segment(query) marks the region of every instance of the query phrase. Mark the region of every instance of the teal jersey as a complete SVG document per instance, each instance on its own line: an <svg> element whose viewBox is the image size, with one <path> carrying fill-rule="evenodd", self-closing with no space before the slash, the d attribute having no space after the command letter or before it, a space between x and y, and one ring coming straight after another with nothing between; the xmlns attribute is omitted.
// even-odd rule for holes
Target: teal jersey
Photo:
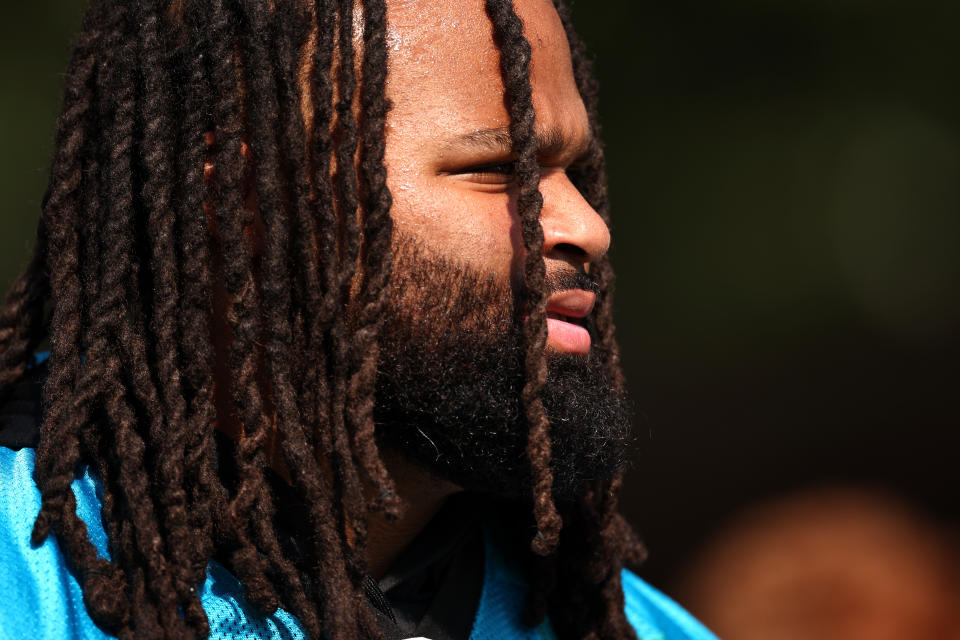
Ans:
<svg viewBox="0 0 960 640"><path fill-rule="evenodd" d="M0 637L4 640L97 640L113 637L99 629L87 615L75 569L66 561L53 535L36 548L29 542L33 523L40 508L40 494L33 480L34 450L27 448L16 451L0 446L0 595L5 599L0 609ZM299 640L307 637L296 618L282 609L270 616L261 616L244 598L241 583L220 564L211 560L200 597L209 620L212 640ZM486 541L484 584L469 640L548 640L555 637L548 621L533 630L522 623L522 608L528 585L506 560L488 534ZM626 569L622 576L627 617L642 640L716 640L713 635L679 606ZM109 558L107 539L101 520L101 487L88 470L81 471L71 485L77 498L77 513L86 524L91 541L103 557Z"/></svg>

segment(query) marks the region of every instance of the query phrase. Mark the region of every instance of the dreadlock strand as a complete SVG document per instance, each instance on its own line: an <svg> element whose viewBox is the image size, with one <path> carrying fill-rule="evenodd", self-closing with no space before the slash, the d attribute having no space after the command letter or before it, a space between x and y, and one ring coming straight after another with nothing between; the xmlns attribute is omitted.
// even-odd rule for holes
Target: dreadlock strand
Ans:
<svg viewBox="0 0 960 640"><path fill-rule="evenodd" d="M235 451L239 485L224 507L224 520L220 525L222 534L230 542L232 563L252 603L265 612L275 610L278 603L276 591L266 576L267 564L251 539L247 524L263 483L267 426L256 378L257 358L255 345L259 335L259 315L256 286L245 228L251 221L244 205L244 177L247 170L242 151L243 111L237 89L242 69L236 44L240 37L241 16L222 0L212 0L209 5L209 41L213 49L208 61L217 99L213 106L214 127L210 152L215 168L210 187L211 208L216 224L225 287L229 298L225 315L233 337L227 358L235 376L229 391L235 414L244 430Z"/></svg>
<svg viewBox="0 0 960 640"><path fill-rule="evenodd" d="M82 567L81 573L84 601L94 623L118 633L128 622L130 617L130 610L125 598L127 581L120 569L112 563L100 557L95 547L90 543L86 525L80 518L64 518L59 525L62 539L66 542L67 550L77 567ZM72 492L68 495L64 506L65 510L76 511L76 499Z"/></svg>
<svg viewBox="0 0 960 640"><path fill-rule="evenodd" d="M89 428L85 440L91 450L99 450L101 454L95 466L103 489L102 513L105 520L104 524L113 552L113 564L128 567L123 573L115 565L115 575L124 576L123 588L112 591L115 596L122 593L126 596L124 604L126 617L116 619L120 626L115 633L123 640L135 638L137 634L146 635L150 629L155 629L158 617L157 608L145 590L144 573L134 539L134 526L130 519L124 515L123 489L120 474L121 463L118 457L117 430L104 433ZM85 583L84 590L88 611L103 607L111 602L108 598L100 597L104 602L96 602L91 596L91 585ZM111 364L111 369L119 367L115 355L110 354L104 359ZM95 581L101 572L95 569L82 575L93 574Z"/></svg>
<svg viewBox="0 0 960 640"><path fill-rule="evenodd" d="M591 62L587 55L585 44L574 29L570 10L564 0L553 0L561 20L570 46L575 80L587 110L591 133L591 146L585 162L571 173L571 178L581 191L587 201L607 224L611 225L604 150L602 141L598 107L599 87ZM619 347L615 338L615 326L613 318L614 273L608 255L592 266L599 290L594 314L598 340L597 349L604 361L607 374L617 390L623 390L624 382L620 360Z"/></svg>
<svg viewBox="0 0 960 640"><path fill-rule="evenodd" d="M600 589L602 604L598 607L587 607L586 610L604 609L607 613L602 618L605 631L610 637L633 637L634 632L623 614L623 597L619 570L625 564L635 568L646 559L646 549L634 531L617 510L616 498L622 478L618 475L600 495L606 495L600 512L594 510L584 516L584 526L593 532L589 536L599 550L588 564L588 581L603 583ZM564 0L554 0L570 46L575 80L585 104L590 122L592 143L586 162L571 174L571 178L609 227L610 220L605 163L598 114L599 88L584 44L573 27L570 11ZM599 263L592 265L600 290L595 311L598 340L597 348L611 381L618 391L622 391L624 384L618 349L614 334L613 303L614 275L609 259L606 255Z"/></svg>
<svg viewBox="0 0 960 640"><path fill-rule="evenodd" d="M178 221L182 250L180 273L183 289L179 310L181 343L180 353L184 363L183 377L190 396L185 419L184 470L185 482L189 483L188 506L193 537L189 550L192 554L185 566L187 583L195 585L205 579L206 565L214 550L214 524L222 519L224 497L222 485L215 479L216 447L212 425L216 417L213 399L213 350L211 344L210 318L212 312L209 292L212 287L208 225L205 207L209 201L202 175L209 150L206 143L209 107L205 97L213 92L206 71L204 58L208 25L197 3L191 3L184 16L184 32L179 38L193 43L181 56L182 75L188 79L180 137L177 180L181 191ZM185 615L201 637L207 624L198 596L188 599Z"/></svg>
<svg viewBox="0 0 960 640"><path fill-rule="evenodd" d="M279 103L277 82L268 65L267 38L273 34L275 43L285 39L282 34L270 33L277 30L279 19L290 8L278 6L271 17L262 3L254 3L246 9L248 20L253 37L249 38L248 60L249 84L259 89L250 96L249 105L254 147L257 151L258 164L256 173L258 201L265 225L264 242L264 264L261 275L267 334L266 353L281 440L289 431L301 429L299 422L297 395L291 384L289 371L291 332L289 313L291 303L288 285L291 279L287 259L290 242L289 217L285 206L279 152L269 115L286 111L288 118L298 118L293 86L281 81L288 102L282 108ZM257 520L258 539L265 548L276 573L286 585L284 593L307 627L319 633L319 622L314 610L307 601L302 584L292 564L282 556L273 525L273 509L269 493L263 490L258 498L260 515ZM290 43L279 44L278 69L293 69L294 62ZM286 133L293 134L294 146L302 144L304 126L287 122ZM297 190L294 206L307 208L307 195L303 184Z"/></svg>
<svg viewBox="0 0 960 640"><path fill-rule="evenodd" d="M115 0L110 9L113 15L111 37L116 55L99 80L104 101L101 117L109 123L103 133L105 153L105 199L108 203L107 220L104 229L106 252L112 287L105 286L101 327L109 327L106 332L92 332L101 340L115 339L118 343L123 378L128 379L135 398L146 409L150 438L158 442L165 434L164 413L152 375L145 338L146 326L140 280L151 272L138 252L138 219L134 209L139 200L133 173L139 169L136 142L143 124L140 115L143 100L142 91L138 92L135 62L137 54L136 18L123 0Z"/></svg>
<svg viewBox="0 0 960 640"><path fill-rule="evenodd" d="M523 34L523 25L515 11L511 0L487 0L486 5L501 47L501 67L510 117L510 133L516 158L515 165L518 187L518 206L525 251L524 276L527 318L523 325L525 352L526 378L522 395L529 431L527 453L531 466L534 511L537 533L530 546L537 555L548 555L554 551L558 543L562 522L554 504L552 494L551 446L549 436L549 423L540 395L547 376L544 351L546 340L546 316L545 265L543 259L544 235L539 221L542 199L539 189L540 170L537 160L537 145L534 130L534 113L529 72L531 49Z"/></svg>
<svg viewBox="0 0 960 640"><path fill-rule="evenodd" d="M315 408L310 411L317 416L317 453L328 459L333 456L330 412L332 397L330 378L329 333L333 319L338 315L340 295L338 277L339 234L332 186L330 181L333 146L329 125L333 119L333 84L331 76L336 27L336 8L334 0L318 0L314 5L316 35L310 69L311 107L310 157L314 195L317 206L317 241L319 253L322 296L311 325L311 359L315 364L315 388Z"/></svg>
<svg viewBox="0 0 960 640"><path fill-rule="evenodd" d="M46 415L41 426L41 442L37 449L35 473L42 498L41 508L34 525L32 537L34 545L44 540L63 509L79 452L70 408L72 393L81 366L80 343L81 284L78 275L77 220L80 216L77 190L82 186L83 151L86 144L85 118L92 107L88 89L94 78L97 61L93 53L101 37L92 27L97 21L92 8L85 19L85 29L75 45L65 84L62 112L58 120L55 144L56 151L50 174L50 181L40 222L41 235L46 241L38 250L44 250L50 290L56 292L50 323L50 339L49 374L44 384ZM14 372L19 371L23 363L16 363Z"/></svg>
<svg viewBox="0 0 960 640"><path fill-rule="evenodd" d="M367 614L362 597L357 598L356 587L351 584L344 566L345 549L328 523L332 502L323 471L310 453L316 449L309 444L299 420L284 420L285 429L283 437L284 452L297 474L296 484L304 493L308 506L308 515L313 526L316 538L315 546L318 562L314 564L312 574L315 584L324 585L318 595L322 603L322 618L328 620L349 620L348 629L363 624L375 629L375 621ZM282 105L296 104L295 79L291 73L294 59L290 36L298 32L297 25L282 24L283 20L296 19L296 12L283 6L278 6L278 14L282 15L277 48L278 74ZM293 165L295 185L307 184L308 175L298 170L308 166L298 144L306 135L300 112L287 108L285 117L287 123L285 140L294 147L288 153ZM302 256L305 268L312 271L308 301L311 311L323 303L319 281L320 270L315 258ZM316 215L316 210L306 191L295 189L295 210L302 220L305 214ZM317 236L312 219L309 224L302 224L296 231L311 240L307 247L300 246L301 255L305 247L315 255L317 247L313 240ZM329 114L324 118L314 118L315 131L329 131ZM329 104L329 96L322 91L320 97ZM322 336L314 334L312 340L322 340ZM290 410L295 408L293 401L288 401ZM322 59L322 63L329 69L329 62ZM378 631L368 637L379 637ZM329 631L337 637L341 632ZM355 547L362 543L355 540ZM322 325L314 325L314 331ZM301 235L298 241L306 239Z"/></svg>
<svg viewBox="0 0 960 640"><path fill-rule="evenodd" d="M92 556L90 543L85 534L85 528L70 505L73 499L69 486L73 476L75 462L79 457L77 432L89 416L89 405L94 394L86 381L99 379L100 362L97 354L104 344L104 329L109 323L109 317L104 313L100 295L95 306L101 307L93 312L97 325L90 330L94 337L88 353L88 361L77 387L81 392L75 397L67 390L51 391L51 387L56 388L56 376L52 374L45 385L46 398L54 397L53 406L68 404L66 419L54 409L49 412L41 431L41 445L38 449L37 481L43 493L58 484L68 500L62 509L59 519L58 536L67 548L71 550L84 581L85 599L92 615L107 624L119 614L109 598L103 595L108 591L96 586L104 581L100 572L92 578L88 572ZM114 10L108 20L108 26L105 30L105 63L99 69L98 80L109 73L110 63L121 39L123 14ZM45 464L44 431L46 431L46 442L57 446L52 469ZM43 535L43 510L34 526L34 541ZM53 194L47 203L54 203L58 200ZM56 332L59 324L54 321L51 331ZM57 145L61 152L69 147ZM109 582L111 587L119 586L114 581ZM51 256L56 256L59 252L51 251ZM77 124L77 131L84 130ZM50 365L56 371L55 362ZM92 9L87 18L91 20ZM117 284L116 290L122 288Z"/></svg>
<svg viewBox="0 0 960 640"><path fill-rule="evenodd" d="M294 562L284 556L274 526L276 513L268 492L264 491L258 497L256 518L253 522L254 534L269 560L268 570L275 584L280 583L284 588L279 595L310 636L319 636L322 632L319 618L316 613L316 607L310 601Z"/></svg>
<svg viewBox="0 0 960 640"><path fill-rule="evenodd" d="M608 562L604 572L599 566L593 569L595 577L602 576L599 585L600 597L602 604L592 610L603 613L599 627L602 636L612 638L631 637L632 627L626 618L624 606L624 598L621 581L621 569L623 565L624 539L619 537L622 532L618 525L617 498L622 482L622 476L618 474L612 479L602 483L600 512L593 522L597 522L599 531L598 557L605 557L614 561Z"/></svg>
<svg viewBox="0 0 960 640"><path fill-rule="evenodd" d="M133 205L136 199L132 178L137 101L134 92L132 61L136 53L135 39L131 33L133 20L123 3L112 7L117 44L115 61L105 78L104 95L108 95L109 123L104 132L104 143L108 153L106 172L109 205L104 230L107 248L103 267L105 274L98 302L97 323L91 330L93 336L89 356L90 364L104 366L105 408L116 432L116 443L124 501L134 523L134 541L148 577L147 588L156 605L160 625L167 633L183 635L186 631L179 613L170 569L161 548L156 506L143 471L146 461L146 441L138 431L139 419L125 391L124 379L129 381L131 390L148 415L150 440L158 441L164 429L163 412L152 380L141 330L135 328L141 305L132 308L129 301L138 299L136 249ZM135 588L134 613L140 627L151 628L155 621L138 619L147 611ZM116 352L120 358L107 360L106 354Z"/></svg>
<svg viewBox="0 0 960 640"><path fill-rule="evenodd" d="M0 311L0 390L5 389L21 378L29 366L33 353L43 338L44 307L43 302L49 294L45 265L46 247L46 240L40 232L37 239L30 262L22 275L18 277L6 296Z"/></svg>
<svg viewBox="0 0 960 640"><path fill-rule="evenodd" d="M357 453L362 467L375 492L374 504L393 518L399 517L400 505L394 486L379 455L375 441L373 415L375 383L379 352L377 337L388 301L388 284L392 262L391 244L392 220L390 216L391 196L386 184L386 170L383 163L385 149L384 130L389 104L384 95L387 70L386 31L386 7L383 0L363 0L364 24L361 97L362 129L360 133L362 185L365 198L363 230L363 271L359 294L354 347L360 365L350 379L348 409L354 449Z"/></svg>
<svg viewBox="0 0 960 640"><path fill-rule="evenodd" d="M125 551L126 559L143 558L133 572L133 595L131 611L137 631L148 637L158 638L182 636L187 632L177 613L172 585L168 575L161 567L163 563L161 548L147 480L143 473L146 445L136 430L138 421L134 410L130 405L118 380L114 378L105 401L105 407L115 433L116 458L118 465L118 483L121 489L124 508L130 515L130 531L121 533L128 546ZM114 371L120 368L119 362L114 362Z"/></svg>
<svg viewBox="0 0 960 640"><path fill-rule="evenodd" d="M153 276L152 329L157 376L167 425L162 434L153 434L151 446L156 446L160 484L158 494L166 537L166 553L173 571L179 602L190 614L192 626L203 625L196 588L197 576L192 574L190 551L193 531L188 525L186 491L184 485L183 462L186 439L186 402L181 384L182 373L178 361L178 350L169 347L177 341L177 312L180 295L179 275L177 265L173 184L175 152L169 142L173 130L171 108L173 94L166 56L171 44L164 37L162 19L163 3L156 0L139 4L140 37L138 66L142 74L143 98L143 132L141 153L147 176L140 196L147 207L148 232L152 240L151 271Z"/></svg>
<svg viewBox="0 0 960 640"><path fill-rule="evenodd" d="M314 382L318 378L322 361L323 331L314 316L321 306L324 293L321 278L317 201L311 194L311 173L309 151L309 137L305 120L299 73L304 49L310 44L310 25L313 10L301 8L298 2L287 1L278 4L276 10L275 49L277 53L274 64L279 96L278 108L282 118L282 134L277 141L282 145L280 159L289 187L290 216L288 241L293 245L288 254L295 260L293 272L288 271L284 278L297 284L297 294L291 299L288 282L278 281L276 287L284 297L281 304L292 309L288 315L294 319L292 340L286 340L278 333L279 347L289 343L282 358L274 358L272 367L284 367L279 373L285 381L283 400L287 417L298 411L303 424L316 425L319 419L318 391ZM317 121L319 129L329 128L328 119ZM291 380L300 380L301 384L294 388Z"/></svg>
<svg viewBox="0 0 960 640"><path fill-rule="evenodd" d="M338 340L329 336L334 318L340 316L340 286L337 255L340 236L330 179L333 144L330 132L333 115L333 85L331 72L337 22L335 0L318 0L313 7L315 33L309 69L311 122L309 164L312 174L316 243L319 254L320 295L310 330L311 358L316 376L306 379L315 381L315 410L308 412L316 418L313 437L318 439L311 445L311 438L298 429L289 430L282 441L286 462L295 475L295 483L303 489L314 534L314 559L310 568L313 582L318 587L323 619L344 621L329 632L336 636L350 637L349 629L357 627L357 608L366 606L357 599L344 562L351 550L349 537L344 535L345 518L341 509L338 526L331 522L335 492L343 499L343 482L334 477L334 487L329 486L320 464L333 464L335 469L342 468L350 458L336 454L344 449L346 443L340 428L335 447L331 415L332 391L328 366L337 360L330 345ZM338 330L343 331L342 320Z"/></svg>
<svg viewBox="0 0 960 640"><path fill-rule="evenodd" d="M356 85L353 38L354 0L337 0L339 8L337 27L338 62L336 66L338 97L335 107L337 136L335 143L336 170L334 174L340 243L339 268L336 284L341 308L349 301L351 284L355 273L360 252L359 230L357 221L359 200L357 175L354 160L358 146L358 125L353 113ZM348 565L356 593L360 594L364 561L362 556L366 540L366 512L362 489L352 450L346 420L348 383L355 369L356 357L351 348L351 332L342 314L335 314L330 333L333 385L331 391L332 446L335 483L342 512L338 515L345 537Z"/></svg>
<svg viewBox="0 0 960 640"><path fill-rule="evenodd" d="M105 187L100 179L103 146L99 138L91 147L86 170L84 190L85 198L84 208L85 218L80 230L80 240L82 249L80 274L83 302L83 333L87 333L95 323L94 310L95 302L98 298L100 285L99 276L103 251L101 239L105 212L101 195ZM92 128L97 123L91 112L87 125ZM92 100L97 101L98 97L94 87Z"/></svg>
<svg viewBox="0 0 960 640"><path fill-rule="evenodd" d="M299 0L285 0L276 4L274 11L274 71L278 90L277 101L280 116L279 159L285 180L290 216L289 281L282 283L284 289L289 289L288 301L291 335L285 359L289 364L287 376L291 381L301 381L294 389L294 400L303 421L309 424L316 424L316 392L312 383L302 384L317 377L316 361L311 356L317 352L312 316L319 307L322 294L318 261L316 201L311 198L311 175L308 151L309 140L305 118L303 93L310 91L300 86L300 75L305 53L310 45L312 10Z"/></svg>

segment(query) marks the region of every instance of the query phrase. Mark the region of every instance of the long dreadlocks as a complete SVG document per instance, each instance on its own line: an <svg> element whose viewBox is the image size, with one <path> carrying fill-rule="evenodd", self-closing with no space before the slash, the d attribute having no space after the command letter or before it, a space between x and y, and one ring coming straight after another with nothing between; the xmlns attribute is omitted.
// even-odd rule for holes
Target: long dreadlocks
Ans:
<svg viewBox="0 0 960 640"><path fill-rule="evenodd" d="M212 556L227 558L252 604L267 615L282 606L295 614L312 637L375 638L381 634L363 596L367 511L374 508L396 517L401 507L375 441L373 415L379 332L391 274L391 203L383 160L387 61L385 0L363 0L363 47L354 49L354 0L92 0L69 64L51 171L32 260L0 308L0 388L23 378L44 339L51 345L35 476L43 501L32 535L36 544L54 532L79 573L87 609L97 625L124 638L203 638L210 632L197 592ZM615 507L619 478L595 481L578 504L558 510L552 498L550 425L539 397L545 378L546 302L538 168L529 69L531 50L510 0L486 0L500 50L518 180L528 318L524 325L526 379L522 398L530 430L527 451L532 471L535 573L526 616L532 626L550 614L562 638L634 638L624 614L619 567L641 561L642 549ZM265 474L272 446L278 446L293 489L307 507L306 563L292 557L274 528L274 496ZM232 455L236 473L228 480L217 462L214 322L227 323L231 412L243 429ZM103 487L103 515L113 558L99 557L77 512L70 484L79 463L91 464ZM593 265L602 290L598 308L599 352L615 383L622 386L611 313L612 271L606 261ZM564 4L556 1L572 50L576 78L598 140L595 81ZM602 149L596 141L586 163L573 178L589 202L608 220ZM263 252L253 251L247 230L262 223ZM228 299L215 310L213 282L222 282Z"/></svg>

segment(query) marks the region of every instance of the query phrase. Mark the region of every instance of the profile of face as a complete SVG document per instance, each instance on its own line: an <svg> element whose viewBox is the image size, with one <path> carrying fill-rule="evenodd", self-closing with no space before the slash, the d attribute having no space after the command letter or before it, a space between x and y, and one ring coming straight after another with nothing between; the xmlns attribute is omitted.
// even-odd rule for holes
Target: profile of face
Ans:
<svg viewBox="0 0 960 640"><path fill-rule="evenodd" d="M500 53L482 0L388 3L388 97L393 105L386 122L386 177L393 197L394 255L391 315L381 337L381 363L378 381L377 419L380 438L436 473L466 487L524 496L527 487L526 432L521 396L524 362L517 309L524 254L511 161L510 118L504 98ZM609 475L621 466L629 419L626 402L606 378L591 343L591 312L595 298L589 266L604 256L611 240L607 226L566 174L589 151L591 129L576 83L564 28L550 0L520 0L514 3L532 50L530 73L541 174L543 252L549 289L547 354L549 375L542 399L551 419L556 496L572 497L587 478Z"/></svg>
<svg viewBox="0 0 960 640"><path fill-rule="evenodd" d="M397 2L388 4L389 71L386 92L393 105L387 119L386 167L393 200L392 214L398 235L416 238L426 250L501 279L518 276L523 250L510 172L511 148L499 53L483 0L463 0L455 2ZM540 139L541 192L544 200L541 218L545 238L544 255L548 272L582 271L605 254L611 239L606 225L567 177L566 170L581 159L590 145L590 129L585 108L574 78L569 47L560 19L549 0L524 0L514 3L532 47L530 74L537 132ZM549 346L557 351L580 352L584 345L570 341L562 330L550 330Z"/></svg>

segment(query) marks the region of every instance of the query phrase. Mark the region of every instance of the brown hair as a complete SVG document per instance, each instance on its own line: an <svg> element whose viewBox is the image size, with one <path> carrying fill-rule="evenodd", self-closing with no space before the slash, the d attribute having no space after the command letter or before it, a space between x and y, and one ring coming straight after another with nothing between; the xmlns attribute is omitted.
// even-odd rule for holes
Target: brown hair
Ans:
<svg viewBox="0 0 960 640"><path fill-rule="evenodd" d="M197 592L212 556L227 557L252 604L267 615L281 606L294 613L312 637L375 638L381 634L363 596L367 508L398 514L399 503L375 441L373 415L378 342L391 269L391 202L384 165L386 14L384 0L365 0L362 54L353 51L353 0L210 0L199 2L92 0L68 68L51 172L33 258L0 310L0 387L22 378L43 340L50 342L49 372L44 387L45 409L34 474L43 498L32 536L36 544L54 532L79 572L88 613L103 630L140 638L206 637L210 630ZM619 569L641 559L642 549L615 507L619 479L596 481L580 502L559 513L552 499L550 426L539 397L546 375L543 241L529 71L530 47L510 0L486 0L501 52L518 178L529 317L524 327L526 372L523 400L530 429L528 454L533 474L536 568L526 621L536 625L549 612L563 638L634 638L624 614ZM228 299L232 411L245 430L234 451L235 479L219 472L215 422L211 291L222 280ZM308 507L307 565L297 564L277 538L274 521L274 495L265 477L270 434L275 427L294 491ZM78 515L70 485L78 463L91 464L103 486L103 515L113 559L99 558ZM606 261L594 266L601 284L597 348L615 382L622 386L611 314L612 271ZM597 141L585 165L573 177L587 199L607 217L602 148ZM557 5L571 41L576 76L596 133L596 84L565 7ZM258 215L264 227L262 256L253 254L245 232ZM255 181L256 213L244 204L244 182ZM363 485L375 487L372 505L364 498ZM206 162L215 164L211 181L203 180Z"/></svg>

